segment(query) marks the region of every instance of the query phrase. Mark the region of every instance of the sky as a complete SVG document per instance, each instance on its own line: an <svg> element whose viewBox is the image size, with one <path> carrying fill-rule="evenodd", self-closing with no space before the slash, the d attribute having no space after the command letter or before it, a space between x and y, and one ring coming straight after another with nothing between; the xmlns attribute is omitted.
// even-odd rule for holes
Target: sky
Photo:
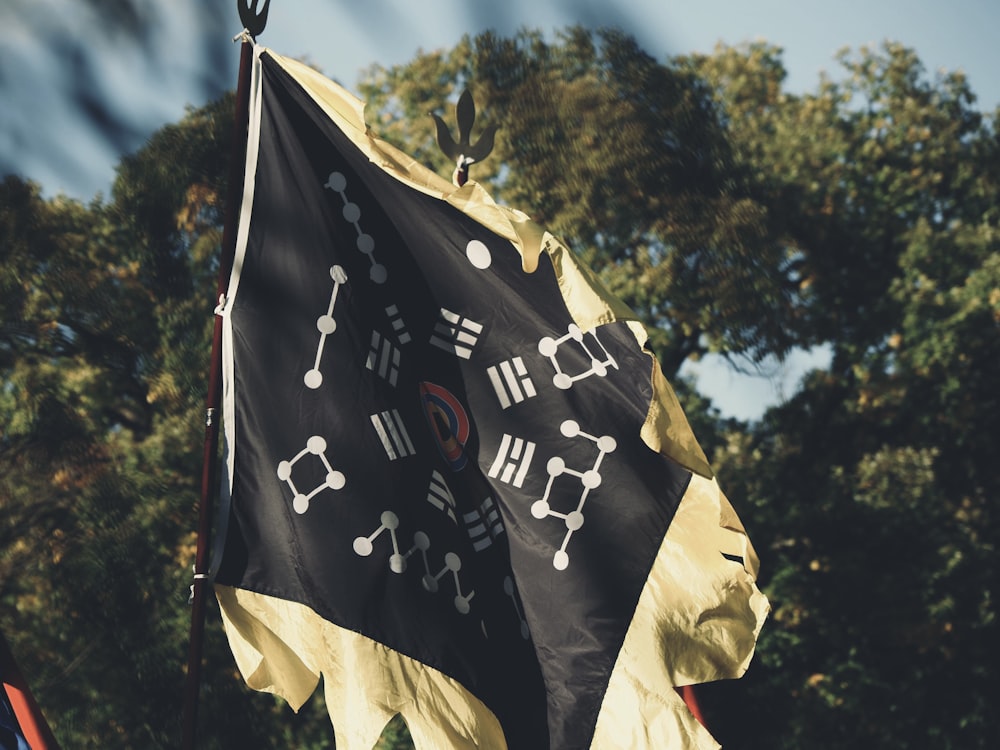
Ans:
<svg viewBox="0 0 1000 750"><path fill-rule="evenodd" d="M931 77L939 70L964 71L983 111L992 112L1000 105L1000 0L628 0L507 0L501 3L484 0L365 0L271 0L267 25L258 42L282 54L305 59L348 88L354 87L362 70L375 63L385 66L407 63L417 52L451 47L464 35L491 29L506 35L524 27L550 32L568 25L615 26L630 32L653 57L711 51L715 45L763 40L783 48L787 90L798 94L816 89L821 70L837 78L836 51L894 40L914 49ZM235 85L239 48L230 39L241 30L235 0L0 0L0 174L18 173L39 183L47 197L62 193L84 201L109 193L118 159L136 149L159 128L182 117L187 106L200 106ZM804 370L824 364L825 352L797 352L789 362L766 364L756 376L742 375L711 356L685 369L725 415L756 419L766 407L792 395Z"/></svg>

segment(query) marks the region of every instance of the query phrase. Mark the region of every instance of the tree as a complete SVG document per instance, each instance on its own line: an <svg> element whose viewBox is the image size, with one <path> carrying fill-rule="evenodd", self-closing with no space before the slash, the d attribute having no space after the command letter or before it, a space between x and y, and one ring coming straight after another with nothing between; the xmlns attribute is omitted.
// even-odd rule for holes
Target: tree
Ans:
<svg viewBox="0 0 1000 750"><path fill-rule="evenodd" d="M759 187L757 193L774 221L772 230L788 248L792 277L799 281L801 307L794 321L805 343L832 345L838 374L845 374L858 360L882 351L899 313L888 292L909 234L921 220L938 230L966 217L995 216L996 203L987 165L996 146L980 112L973 108L975 98L961 73L942 74L936 82L927 81L915 52L892 42L879 51L863 48L856 54L844 49L838 56L846 74L839 82L823 76L816 94L793 96L780 89L785 76L778 49L758 42L743 49L719 48L714 55L682 58L682 67L703 76L724 111L731 141Z"/></svg>
<svg viewBox="0 0 1000 750"><path fill-rule="evenodd" d="M996 515L1000 352L1000 114L983 115L960 74L927 78L915 53L897 44L842 55L843 79L821 79L815 93L787 94L780 49L760 44L655 62L622 33L568 30L551 42L536 33L463 39L451 52L420 54L408 65L368 71L362 85L372 126L447 175L453 167L436 151L429 112L470 86L483 118L502 125L491 160L472 169L502 199L562 234L645 319L667 373L708 350L734 358L780 356L792 346L822 345L834 352L830 367L811 373L791 399L751 425L724 419L687 382L677 384L689 416L759 549L774 610L747 678L703 692L708 724L728 749L817 747L991 747L999 729L989 700L1000 688L991 657L997 636ZM10 176L0 183L0 620L60 740L68 747L175 747L188 624L186 597L191 563L204 392L233 101L227 97L165 128L121 164L111 201L42 200L37 187ZM200 732L205 747L329 747L331 734L321 697L295 716L276 700L247 691L236 672L216 615L210 613ZM405 727L397 720L383 734L384 747L410 747Z"/></svg>
<svg viewBox="0 0 1000 750"><path fill-rule="evenodd" d="M527 210L538 223L563 237L652 328L651 340L669 377L689 358L712 350L758 358L787 352L794 340L782 323L792 308L797 287L785 275L785 249L771 239L766 212L754 195L746 175L731 156L729 143L708 89L698 76L675 65L657 63L628 36L611 30L595 33L571 27L550 44L539 33L523 32L510 40L489 34L463 39L452 52L420 54L412 63L388 69L371 67L360 87L378 132L446 173L452 171L434 145L432 122L426 114L470 86L480 109L501 126L494 155L473 172L501 200Z"/></svg>
<svg viewBox="0 0 1000 750"><path fill-rule="evenodd" d="M112 202L84 205L62 198L42 200L37 187L10 176L0 184L1 321L0 330L0 495L4 511L0 523L0 620L61 742L68 747L176 747L190 614L186 602L194 553L194 522L200 464L201 429L221 217L220 193L228 160L232 112L231 96L161 130L144 149L121 164ZM290 726L301 730L300 740L329 744L328 720L311 710L298 722L274 721L290 711L265 696L253 703L235 672L215 615L210 636L202 715L204 747L288 746Z"/></svg>
<svg viewBox="0 0 1000 750"><path fill-rule="evenodd" d="M807 341L828 345L834 354L829 370L812 373L796 396L745 432L733 431L728 448L715 454L720 473L732 493L754 499L753 526L762 528L774 615L764 632L744 725L735 728L726 747L926 747L988 747L998 727L983 698L997 691L997 677L981 667L996 636L995 567L989 562L999 539L991 500L998 488L990 457L996 454L997 396L986 382L1000 367L998 344L997 123L973 109L974 98L960 74L944 74L928 82L913 51L888 43L881 49L841 55L847 78L840 82L823 79L816 94L793 97L781 92L780 53L762 44L693 59L729 115L731 137L740 156L753 165L784 242L795 249L797 271L806 290L797 324Z"/></svg>
<svg viewBox="0 0 1000 750"><path fill-rule="evenodd" d="M922 747L930 735L944 747L984 747L997 728L982 699L996 691L995 678L980 667L996 634L995 575L987 559L997 547L997 526L987 498L994 497L997 399L986 383L1000 368L997 359L997 126L974 108L975 98L960 73L927 78L915 53L898 44L840 54L844 78L822 78L815 94L787 94L780 50L761 43L655 63L619 36L570 30L554 45L528 33L510 41L486 37L466 41L450 55L422 55L410 66L370 72L366 94L391 132L467 84L493 116L504 115L494 166L473 167L509 203L537 208L542 222L559 230L648 321L664 330L655 340L667 371L708 348L738 355L783 354L787 345L826 346L834 354L829 369L812 374L794 398L753 426L695 418L717 448L715 463L731 497L754 508L744 514L762 553L775 618L764 630L758 658L740 700L709 717L723 723L742 704L742 721L721 724L728 747ZM433 155L428 122L400 141ZM736 199L751 218L736 232L724 207ZM745 305L739 293L762 296Z"/></svg>

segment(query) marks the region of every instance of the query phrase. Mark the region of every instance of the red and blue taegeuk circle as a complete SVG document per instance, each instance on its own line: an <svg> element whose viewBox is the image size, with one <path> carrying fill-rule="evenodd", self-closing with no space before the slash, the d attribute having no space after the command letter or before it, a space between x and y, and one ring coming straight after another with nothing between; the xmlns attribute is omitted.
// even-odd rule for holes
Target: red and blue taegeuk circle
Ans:
<svg viewBox="0 0 1000 750"><path fill-rule="evenodd" d="M464 448L471 429L470 421L462 404L454 394L439 385L423 381L420 385L420 392L429 426L442 455L453 471L458 471L466 465L468 460Z"/></svg>

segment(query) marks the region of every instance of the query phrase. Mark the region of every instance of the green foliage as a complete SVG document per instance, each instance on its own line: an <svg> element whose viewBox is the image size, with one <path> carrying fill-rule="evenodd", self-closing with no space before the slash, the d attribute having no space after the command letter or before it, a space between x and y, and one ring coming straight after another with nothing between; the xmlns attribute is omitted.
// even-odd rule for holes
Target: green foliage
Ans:
<svg viewBox="0 0 1000 750"><path fill-rule="evenodd" d="M423 54L407 66L371 69L360 87L378 132L445 173L452 171L434 145L432 119L425 115L470 86L482 116L500 124L495 151L485 164L472 166L473 177L486 184L498 199L529 212L537 222L559 235L604 277L609 286L651 324L652 343L670 377L688 357L709 351L723 351L755 357L786 353L795 342L781 322L792 310L795 286L783 274L785 250L769 236L766 210L755 198L747 175L735 161L708 88L697 75L675 64L659 64L622 33L608 30L597 34L571 27L550 44L539 33L523 32L510 40L490 34L464 39L452 52Z"/></svg>
<svg viewBox="0 0 1000 750"><path fill-rule="evenodd" d="M232 100L228 97L164 129L141 151L122 162L112 201L85 206L62 198L42 200L36 187L9 176L0 186L0 311L0 426L0 501L0 622L64 747L177 747L190 612L186 603L194 554L194 523L201 466L202 421L220 231L219 195L228 158ZM202 703L203 747L287 747L286 707L248 697L222 639L217 612L210 614L209 665ZM313 711L301 731L329 743L329 720Z"/></svg>
<svg viewBox="0 0 1000 750"><path fill-rule="evenodd" d="M767 710L739 712L744 724L726 747L989 747L998 727L984 700L999 688L996 674L984 667L997 636L995 555L999 534L992 500L1000 488L991 463L999 448L995 427L1000 410L994 384L1000 368L997 215L996 123L972 109L974 98L959 74L927 81L913 51L891 44L842 57L847 77L838 83L824 79L817 94L794 97L781 94L777 51L759 45L694 60L733 113L731 130L742 157L756 165L772 205L782 208L782 237L799 252L797 263L805 286L800 322L806 335L833 348L831 370L813 373L793 399L745 431L735 431L716 461L730 494L751 500L750 531L763 553L774 613L742 701Z"/></svg>
<svg viewBox="0 0 1000 750"><path fill-rule="evenodd" d="M780 50L762 43L655 62L623 34L573 28L551 41L534 32L462 39L451 51L421 54L405 66L369 69L361 86L373 128L447 175L453 168L436 149L430 116L470 86L482 121L500 123L495 154L471 171L500 198L559 232L647 320L666 372L709 350L740 358L780 357L795 345L826 345L834 354L830 367L810 374L793 397L751 425L725 419L688 382L677 381L678 395L763 558L763 583L774 608L749 673L742 681L704 688L702 701L711 730L730 748L991 748L1000 729L990 701L1000 690L992 655L997 638L998 446L1000 349L1000 152L996 115L984 115L961 74L926 75L915 53L897 44L841 54L842 76L822 79L813 93L788 94ZM8 176L0 192L0 624L65 747L176 747L188 633L187 585L193 557L204 395L232 104L228 97L165 128L121 164L110 203L42 199L36 186ZM295 715L280 701L245 689L210 606L199 729L203 748L331 748L333 736L320 694ZM398 717L383 733L380 749L413 746Z"/></svg>
<svg viewBox="0 0 1000 750"><path fill-rule="evenodd" d="M995 168L996 144L990 127L973 107L974 97L961 74L942 75L936 82L927 81L915 52L895 43L878 50L862 49L855 56L844 50L839 58L845 69L843 80L822 79L817 93L795 96L782 92L783 69L779 50L758 43L745 49L720 48L714 55L689 57L685 65L706 78L726 112L733 144L751 170L774 223L773 230L789 249L794 278L799 280L801 306L793 323L807 341L832 344L840 375L889 336L901 309L887 292L899 269L899 258L918 222L926 222L937 231L962 218L997 220Z"/></svg>

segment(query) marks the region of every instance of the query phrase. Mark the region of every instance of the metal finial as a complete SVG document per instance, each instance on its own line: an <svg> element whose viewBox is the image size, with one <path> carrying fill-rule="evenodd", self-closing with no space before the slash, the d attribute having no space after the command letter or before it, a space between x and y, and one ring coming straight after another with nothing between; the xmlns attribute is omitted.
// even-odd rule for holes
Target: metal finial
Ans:
<svg viewBox="0 0 1000 750"><path fill-rule="evenodd" d="M257 8L259 0L237 0L237 6L241 22L252 37L256 38L264 29L266 24L270 0L265 0L259 14Z"/></svg>
<svg viewBox="0 0 1000 750"><path fill-rule="evenodd" d="M448 157L456 161L456 169L452 179L459 186L463 185L468 178L468 169L471 164L485 159L492 152L497 125L488 125L475 144L470 144L470 136L476 115L475 105L472 96L468 90L464 90L456 104L456 116L459 132L458 143L454 140L448 127L438 115L431 113L436 125L437 133L437 142L442 152Z"/></svg>

